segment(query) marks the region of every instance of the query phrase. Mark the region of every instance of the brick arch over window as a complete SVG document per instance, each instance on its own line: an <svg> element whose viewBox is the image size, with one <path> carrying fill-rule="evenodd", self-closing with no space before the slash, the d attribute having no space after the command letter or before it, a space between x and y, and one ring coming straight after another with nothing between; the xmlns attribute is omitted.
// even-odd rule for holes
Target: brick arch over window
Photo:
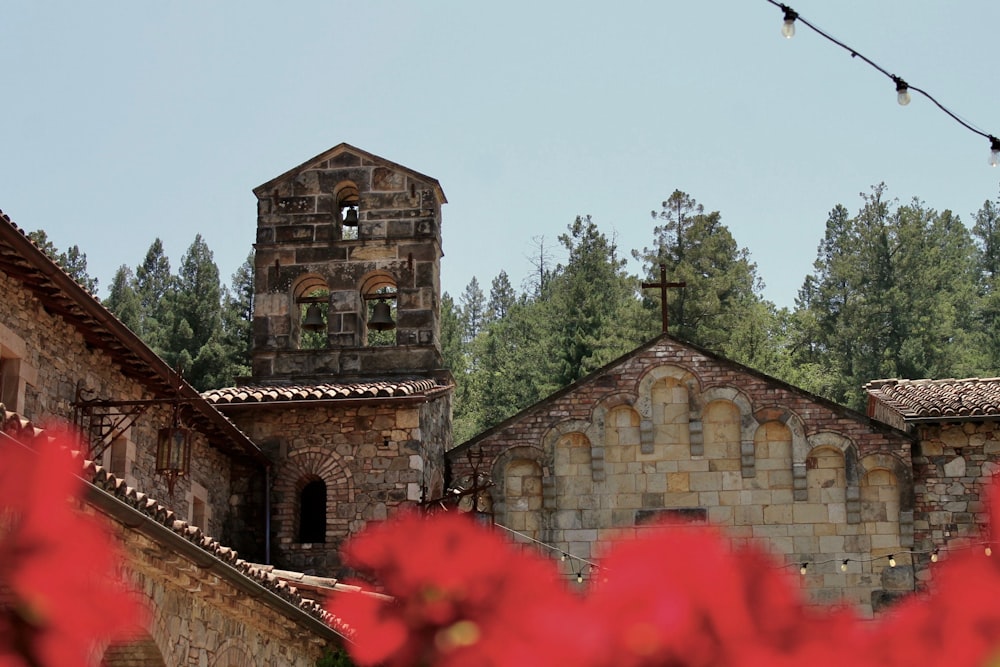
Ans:
<svg viewBox="0 0 1000 667"><path fill-rule="evenodd" d="M795 500L809 500L807 462L810 455L816 449L827 448L839 451L843 457L846 486L845 491L846 515L847 523L860 523L860 499L858 454L856 445L848 438L838 433L824 431L809 436L804 445L800 445L794 439L793 429L793 484Z"/></svg>
<svg viewBox="0 0 1000 667"><path fill-rule="evenodd" d="M636 397L630 393L616 393L602 399L593 409L591 413L591 426L588 430L592 444L591 458L592 462L598 462L593 468L593 481L603 481L605 477L604 465L605 459L605 449L604 445L607 441L608 426L607 422L609 413L625 406L635 411L638 416L639 422L641 450L645 453L652 453L652 431L651 422L644 422L635 407ZM643 424L647 424L648 434L643 431ZM648 451L646 446L648 440Z"/></svg>
<svg viewBox="0 0 1000 667"><path fill-rule="evenodd" d="M163 655L152 637L145 633L126 642L111 644L104 652L99 667L134 667L140 665L144 667L166 667Z"/></svg>
<svg viewBox="0 0 1000 667"><path fill-rule="evenodd" d="M333 530L346 533L350 518L337 517L335 509L339 504L354 503L355 491L351 472L336 453L318 445L291 453L278 469L274 486L277 539L287 538L294 543L298 543L298 506L299 494L310 480L320 480L326 485L327 531Z"/></svg>
<svg viewBox="0 0 1000 667"><path fill-rule="evenodd" d="M220 647L215 660L212 664L212 667L256 667L256 664L247 651L233 640L226 640Z"/></svg>

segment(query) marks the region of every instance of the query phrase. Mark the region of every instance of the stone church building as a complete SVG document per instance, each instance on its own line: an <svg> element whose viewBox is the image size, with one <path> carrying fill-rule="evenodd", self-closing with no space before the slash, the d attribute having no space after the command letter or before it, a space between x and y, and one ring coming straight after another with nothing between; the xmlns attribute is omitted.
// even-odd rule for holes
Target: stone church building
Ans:
<svg viewBox="0 0 1000 667"><path fill-rule="evenodd" d="M73 421L84 433L89 508L108 517L129 558L123 573L156 610L147 635L131 647L106 647L99 661L110 665L308 665L341 641L336 620L325 615L317 601L342 589L338 550L348 536L400 509L439 499L480 473L483 506L499 524L572 557L566 565L599 558L602 541L663 518L719 524L736 539L762 543L791 567L803 567L802 586L817 603L846 600L870 614L926 581L933 551L945 552L983 522L982 482L998 465L1000 380L872 382L868 414L862 415L665 334L465 443L451 442L452 378L440 354L443 190L435 178L342 143L254 189L257 205L252 373L237 385L199 394L25 236L6 216L0 222L0 402L5 436L31 441L53 420Z"/></svg>

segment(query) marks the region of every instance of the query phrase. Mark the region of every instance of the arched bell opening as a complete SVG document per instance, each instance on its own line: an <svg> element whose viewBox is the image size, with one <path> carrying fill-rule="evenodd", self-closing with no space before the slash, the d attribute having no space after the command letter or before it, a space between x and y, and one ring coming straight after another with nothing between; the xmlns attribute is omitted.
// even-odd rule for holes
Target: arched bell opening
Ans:
<svg viewBox="0 0 1000 667"><path fill-rule="evenodd" d="M330 307L330 291L325 281L318 276L306 276L297 283L293 291L294 303L292 322L292 330L298 345L298 349L321 349L328 346L329 317Z"/></svg>
<svg viewBox="0 0 1000 667"><path fill-rule="evenodd" d="M397 290L395 281L387 274L380 272L369 276L362 283L361 292L363 308L363 320L365 328L363 340L367 346L387 346L396 344Z"/></svg>
<svg viewBox="0 0 1000 667"><path fill-rule="evenodd" d="M341 232L341 239L346 240L359 239L360 221L360 197L359 190L356 184L350 181L343 181L334 188L335 197L337 204L336 209Z"/></svg>

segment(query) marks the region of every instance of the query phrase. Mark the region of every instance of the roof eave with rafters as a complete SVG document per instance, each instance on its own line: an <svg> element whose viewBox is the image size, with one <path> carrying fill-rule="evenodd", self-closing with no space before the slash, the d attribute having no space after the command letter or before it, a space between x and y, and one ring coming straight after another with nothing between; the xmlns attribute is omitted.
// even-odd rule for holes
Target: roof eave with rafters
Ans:
<svg viewBox="0 0 1000 667"><path fill-rule="evenodd" d="M106 308L42 251L7 215L0 211L0 269L31 291L47 310L73 326L83 337L87 344L108 354L126 376L137 381L155 396L184 398L192 406L195 424L208 435L217 436L208 438L215 446L250 458L261 464L270 465L269 460L257 446L226 417L207 402L175 371Z"/></svg>

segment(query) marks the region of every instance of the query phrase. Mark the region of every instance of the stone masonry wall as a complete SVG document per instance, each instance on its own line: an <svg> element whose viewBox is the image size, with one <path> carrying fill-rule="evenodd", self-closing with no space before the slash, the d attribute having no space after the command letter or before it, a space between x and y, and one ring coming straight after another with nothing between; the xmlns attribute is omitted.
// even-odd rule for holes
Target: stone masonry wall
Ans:
<svg viewBox="0 0 1000 667"><path fill-rule="evenodd" d="M914 523L914 541L916 550L929 552L939 548L943 553L953 541L979 537L979 531L987 523L984 485L1000 468L1000 433L995 422L966 422L917 426L919 447L914 454L916 519ZM921 580L926 580L929 556L922 556L917 573Z"/></svg>
<svg viewBox="0 0 1000 667"><path fill-rule="evenodd" d="M398 508L421 501L439 469L444 447L451 443L446 415L450 414L449 393L428 401L410 399L363 402L349 401L297 406L293 403L264 405L230 411L229 416L277 462L273 473L272 510L273 561L278 567L326 576L341 576L339 550L346 537L363 529L368 522L385 519ZM324 542L299 543L300 494L306 483L319 479L326 487L326 536Z"/></svg>
<svg viewBox="0 0 1000 667"><path fill-rule="evenodd" d="M19 282L0 272L0 332L7 341L15 341L24 357L19 361L31 371L23 405L16 406L16 411L38 425L71 422L78 381L94 392L91 397L112 400L133 400L154 398L140 384L124 376L108 355L89 346L77 330L45 309ZM192 475L177 481L172 498L163 478L155 473L156 430L170 423L172 409L168 406L153 406L140 417L127 433L130 441L128 469L120 474L129 484L152 496L165 499L180 516L191 518L192 481L205 489L207 533L226 538L225 525L230 504L230 464L227 457L198 437L192 452Z"/></svg>
<svg viewBox="0 0 1000 667"><path fill-rule="evenodd" d="M815 602L849 601L869 614L914 587L913 570L907 555L913 536L913 500L909 437L740 366L703 354L670 338L662 338L606 371L537 405L519 417L469 444L482 450L491 467L498 521L583 559L598 558L602 542L665 517L721 524L734 539L757 542L797 569L800 562L812 563L801 583ZM463 447L450 454L454 479L467 473ZM888 567L888 554L896 555L897 568ZM839 566L848 559L847 573Z"/></svg>
<svg viewBox="0 0 1000 667"><path fill-rule="evenodd" d="M163 550L163 546L135 530L112 523L116 535L126 552L126 559L122 566L122 577L145 601L152 615L147 641L138 644L144 653L157 652L164 665L175 667L186 665L205 667L237 665L241 667L313 667L327 646L325 641L258 599L240 590L228 581L175 552ZM149 654L142 664L157 664ZM119 658L128 652L115 648ZM119 659L114 664L129 664Z"/></svg>

